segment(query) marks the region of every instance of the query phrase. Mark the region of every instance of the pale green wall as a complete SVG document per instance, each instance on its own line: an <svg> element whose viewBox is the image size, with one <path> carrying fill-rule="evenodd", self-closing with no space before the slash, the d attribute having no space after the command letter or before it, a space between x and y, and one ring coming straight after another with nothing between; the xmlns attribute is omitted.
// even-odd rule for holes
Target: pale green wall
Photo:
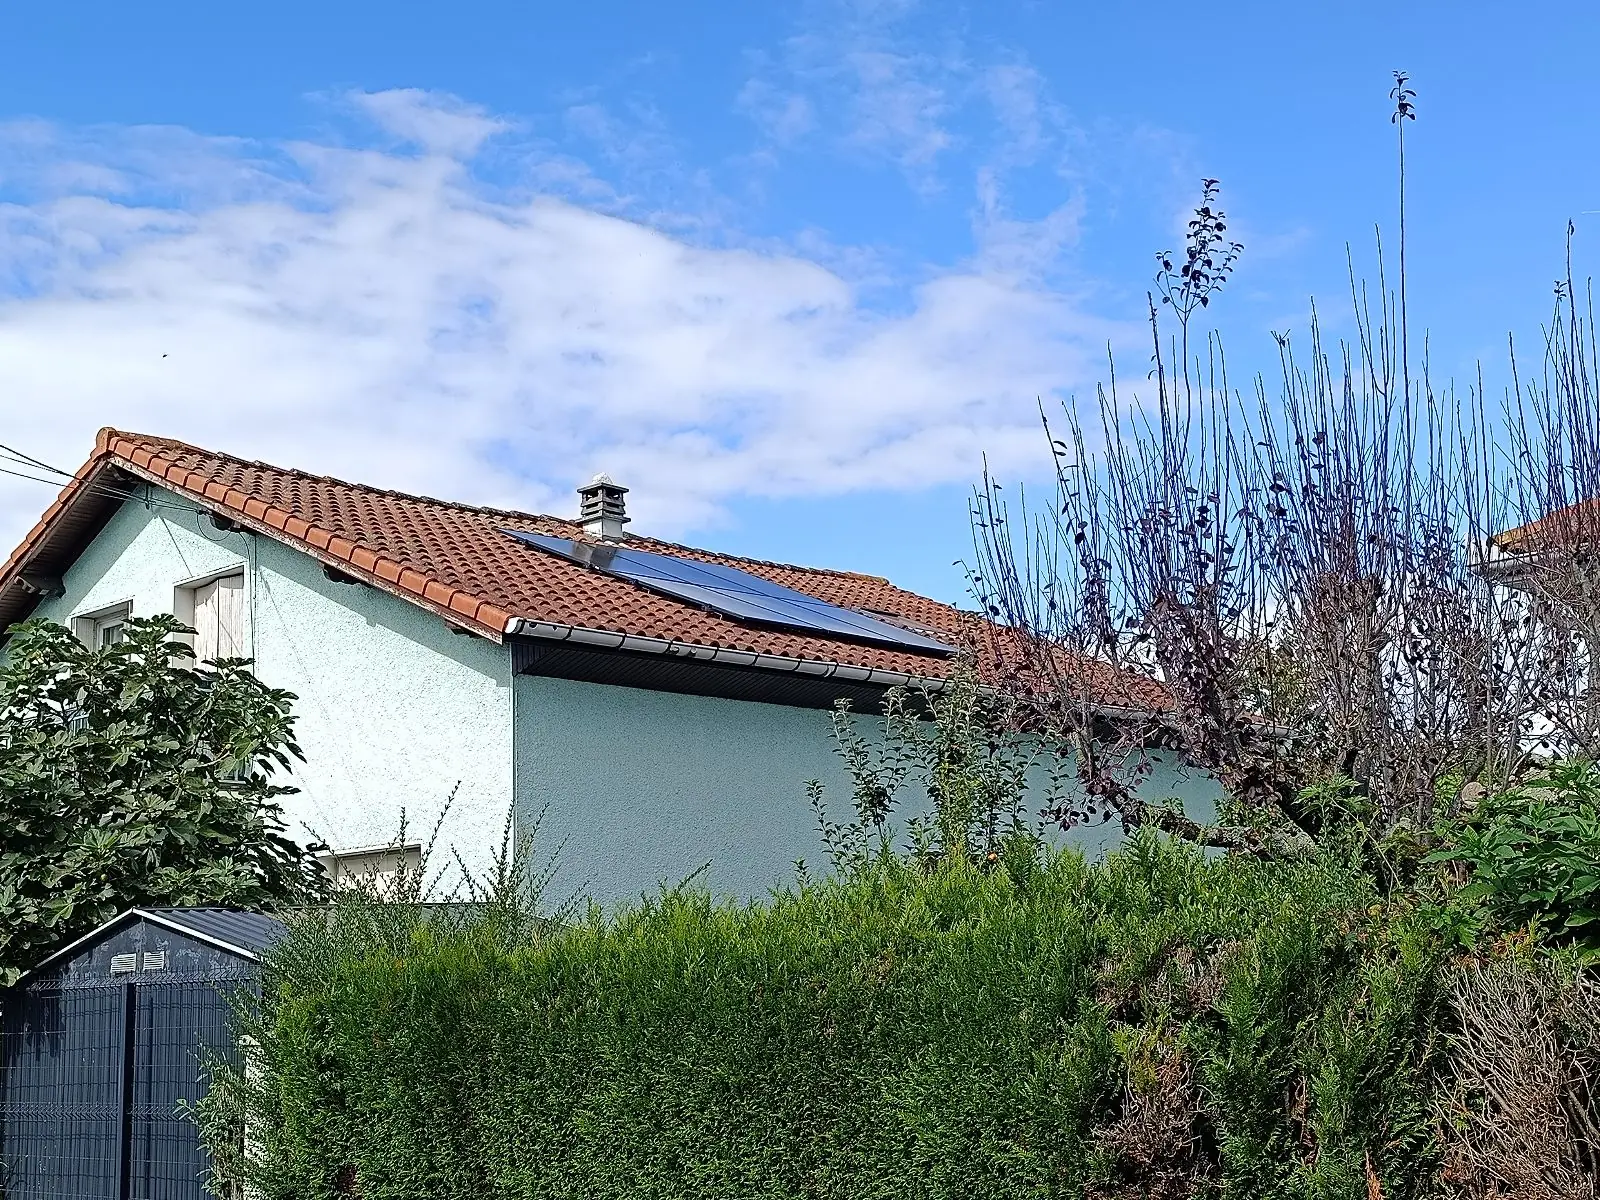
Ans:
<svg viewBox="0 0 1600 1200"><path fill-rule="evenodd" d="M135 616L172 611L176 586L237 565L246 568L247 637L262 681L297 693L297 732L307 760L293 772L301 794L286 801L293 825L304 822L338 848L391 841L403 807L416 835L427 835L452 787L460 789L441 836L481 862L481 851L497 842L511 797L511 723L507 652L490 641L452 633L443 621L414 605L371 588L330 582L314 559L268 538L221 531L172 493L152 488L153 505L127 501L65 575L66 595L42 604L36 614L65 622L75 615L130 600Z"/></svg>
<svg viewBox="0 0 1600 1200"><path fill-rule="evenodd" d="M541 813L537 844L558 857L552 890L558 898L581 891L605 904L671 885L710 863L701 879L716 893L750 897L792 880L797 858L820 875L828 865L803 785L812 778L824 781L835 821L849 812L849 788L830 735L830 714L814 710L523 676L516 679L518 820L530 821ZM1208 819L1214 811L1216 784L1162 759L1140 789L1149 800L1178 796L1197 819ZM1069 839L1096 855L1121 838L1118 826L1074 830ZM1048 772L1042 763L1032 781L1043 797Z"/></svg>

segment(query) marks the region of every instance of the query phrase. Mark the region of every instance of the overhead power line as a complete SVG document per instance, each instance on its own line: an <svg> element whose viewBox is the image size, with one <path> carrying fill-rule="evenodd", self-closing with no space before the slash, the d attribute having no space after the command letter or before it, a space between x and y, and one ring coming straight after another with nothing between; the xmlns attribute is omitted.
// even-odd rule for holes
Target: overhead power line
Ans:
<svg viewBox="0 0 1600 1200"><path fill-rule="evenodd" d="M161 508L177 512L192 513L197 511L197 507L163 501L144 494L117 489L103 484L95 484L79 481L79 488L91 494L122 500L134 500L153 508ZM0 475L9 476L59 487L63 484L62 480L45 477L16 470L0 467ZM68 476L69 481L74 477Z"/></svg>

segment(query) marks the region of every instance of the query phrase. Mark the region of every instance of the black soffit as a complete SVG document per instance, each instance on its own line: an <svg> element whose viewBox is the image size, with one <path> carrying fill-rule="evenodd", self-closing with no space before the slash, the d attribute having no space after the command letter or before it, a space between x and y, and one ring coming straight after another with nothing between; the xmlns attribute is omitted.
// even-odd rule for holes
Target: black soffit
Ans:
<svg viewBox="0 0 1600 1200"><path fill-rule="evenodd" d="M533 547L652 590L741 621L890 646L922 653L954 654L954 647L855 611L834 605L733 567L616 546L594 544L503 528L506 534Z"/></svg>

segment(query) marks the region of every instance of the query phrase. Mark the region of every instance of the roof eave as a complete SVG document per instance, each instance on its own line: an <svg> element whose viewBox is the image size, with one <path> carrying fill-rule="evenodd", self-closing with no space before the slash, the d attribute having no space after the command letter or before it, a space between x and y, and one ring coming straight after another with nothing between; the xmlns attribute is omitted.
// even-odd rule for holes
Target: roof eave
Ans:
<svg viewBox="0 0 1600 1200"><path fill-rule="evenodd" d="M492 605L446 585L400 563L215 481L172 465L166 469L151 466L157 456L137 454L129 457L117 456L118 464L139 478L181 494L205 510L233 521L243 528L293 547L323 564L404 601L425 608L448 622L500 644L512 618ZM199 488L188 482L191 477L201 481Z"/></svg>
<svg viewBox="0 0 1600 1200"><path fill-rule="evenodd" d="M208 944L254 962L260 962L260 955L255 951L192 928L152 910L140 908L130 908L118 914L60 948L23 973L12 987L17 986L53 964L125 923L142 919L194 940Z"/></svg>
<svg viewBox="0 0 1600 1200"><path fill-rule="evenodd" d="M845 664L830 660L799 658L605 630L522 618L512 618L504 634L547 641L568 643L609 650L684 658L708 663L883 687L908 686L935 692L943 691L949 684L948 678Z"/></svg>
<svg viewBox="0 0 1600 1200"><path fill-rule="evenodd" d="M1504 541L1509 535L1502 534L1486 539L1472 547L1469 557L1469 569L1490 583L1525 589L1538 567L1549 559L1548 551L1537 548L1513 548Z"/></svg>
<svg viewBox="0 0 1600 1200"><path fill-rule="evenodd" d="M832 680L881 688L906 687L934 694L942 693L952 684L949 677L854 666L831 660L807 659L628 634L593 628L513 617L506 631L506 637L526 637L544 641L575 644L598 649L678 658L746 669ZM1164 714L1159 709L1092 701L1090 708L1095 717L1114 722L1160 720Z"/></svg>
<svg viewBox="0 0 1600 1200"><path fill-rule="evenodd" d="M0 641L15 622L25 619L42 597L26 587L25 576L43 559L65 558L65 564L51 563L51 569L60 576L123 499L110 488L102 486L105 476L121 469L121 464L98 445L95 453L77 471L13 551L0 571Z"/></svg>

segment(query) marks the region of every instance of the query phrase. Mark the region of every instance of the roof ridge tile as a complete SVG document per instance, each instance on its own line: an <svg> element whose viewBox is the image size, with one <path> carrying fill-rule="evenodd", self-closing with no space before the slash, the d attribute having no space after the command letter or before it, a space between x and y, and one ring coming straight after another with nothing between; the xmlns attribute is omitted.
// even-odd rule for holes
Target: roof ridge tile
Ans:
<svg viewBox="0 0 1600 1200"><path fill-rule="evenodd" d="M240 465L319 483L330 484L373 496L383 496L433 505L446 510L519 520L551 522L570 528L578 528L578 522L570 518L518 509L506 509L443 499L425 494L355 482L338 477L241 457L224 451L213 451L179 440L107 428L100 433L134 443L154 443L182 449L196 455L225 460ZM675 550L731 561L845 579L856 579L896 587L887 577L863 572L778 561L693 546L647 535L630 535L628 540L638 539Z"/></svg>
<svg viewBox="0 0 1600 1200"><path fill-rule="evenodd" d="M223 451L210 450L181 440L143 434L106 427L100 431L102 436L109 435L110 440L120 439L134 445L161 445L204 457L225 460L238 466L247 467L318 483L331 484L369 495L382 496L434 505L444 509L520 519L556 522L570 527L578 524L574 520L553 515L473 504L347 480L337 476L287 467L257 459L248 459Z"/></svg>

